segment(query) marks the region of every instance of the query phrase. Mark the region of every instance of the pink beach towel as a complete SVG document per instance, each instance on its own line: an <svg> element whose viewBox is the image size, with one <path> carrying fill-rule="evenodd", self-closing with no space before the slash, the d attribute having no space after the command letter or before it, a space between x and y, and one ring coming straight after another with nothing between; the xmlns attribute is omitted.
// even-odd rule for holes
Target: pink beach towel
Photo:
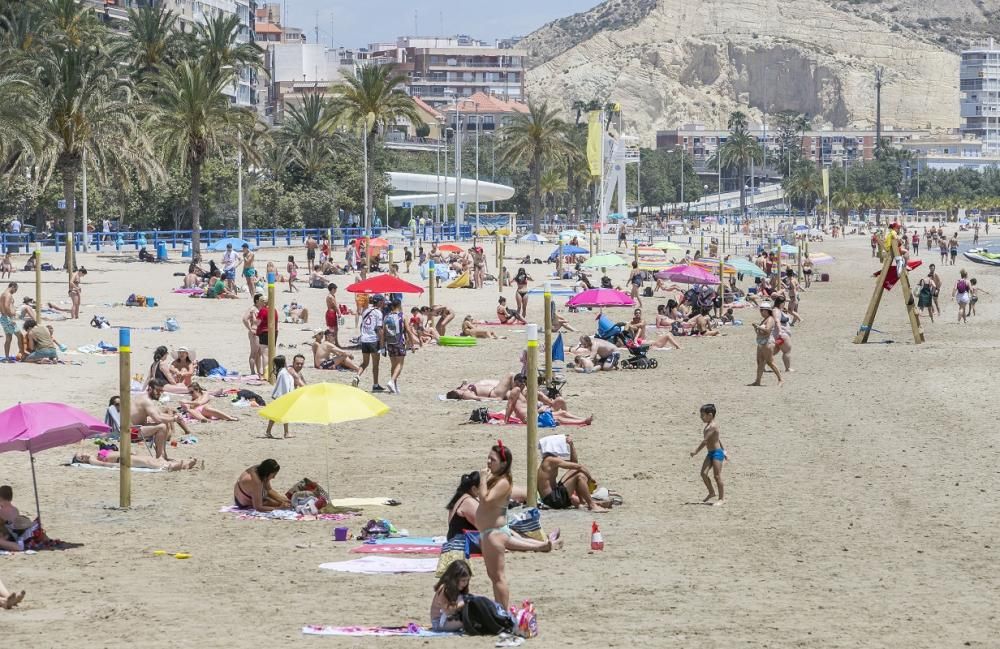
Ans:
<svg viewBox="0 0 1000 649"><path fill-rule="evenodd" d="M225 513L234 514L241 520L277 520L300 521L338 521L345 520L358 516L354 513L323 514L313 515L306 515L300 514L292 510L279 510L268 512L260 512L255 510L241 509L231 505L220 508L219 513Z"/></svg>

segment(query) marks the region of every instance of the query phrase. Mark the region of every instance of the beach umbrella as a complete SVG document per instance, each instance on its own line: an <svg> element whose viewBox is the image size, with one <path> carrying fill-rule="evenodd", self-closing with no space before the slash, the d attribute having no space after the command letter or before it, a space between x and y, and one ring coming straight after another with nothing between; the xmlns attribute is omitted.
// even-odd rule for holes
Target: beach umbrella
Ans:
<svg viewBox="0 0 1000 649"><path fill-rule="evenodd" d="M218 252L225 251L228 245L232 245L233 249L240 250L244 244L248 245L250 250L254 250L257 248L253 243L239 238L231 237L221 239L212 243L210 247L210 250Z"/></svg>
<svg viewBox="0 0 1000 649"><path fill-rule="evenodd" d="M259 411L259 415L277 423L324 424L328 425L386 415L390 409L375 397L357 388L343 384L319 383L301 387L273 401Z"/></svg>
<svg viewBox="0 0 1000 649"><path fill-rule="evenodd" d="M550 256L558 256L560 253L564 255L573 255L588 254L589 250L578 246L568 245L564 245L556 248Z"/></svg>
<svg viewBox="0 0 1000 649"><path fill-rule="evenodd" d="M368 245L373 248L386 248L391 244L386 239L378 237L369 239Z"/></svg>
<svg viewBox="0 0 1000 649"><path fill-rule="evenodd" d="M680 226L684 225L684 221L678 220L671 220L667 222L667 225L674 226Z"/></svg>
<svg viewBox="0 0 1000 649"><path fill-rule="evenodd" d="M732 266L738 273L752 277L766 277L766 272L751 261L740 258L729 258L731 259L725 263L729 266Z"/></svg>
<svg viewBox="0 0 1000 649"><path fill-rule="evenodd" d="M655 242L651 247L663 251L680 251L685 250L681 246L675 243L668 241Z"/></svg>
<svg viewBox="0 0 1000 649"><path fill-rule="evenodd" d="M798 247L791 245L785 244L780 247L780 253L787 255L794 255L798 253Z"/></svg>
<svg viewBox="0 0 1000 649"><path fill-rule="evenodd" d="M464 252L462 248L455 244L447 243L438 246L438 251L459 253Z"/></svg>
<svg viewBox="0 0 1000 649"><path fill-rule="evenodd" d="M610 253L591 257L582 263L582 266L588 268L597 268L623 266L628 264L628 262L617 254Z"/></svg>
<svg viewBox="0 0 1000 649"><path fill-rule="evenodd" d="M704 269L714 274L718 273L719 267L719 260L708 258L702 258L691 262L691 264ZM727 263L723 267L723 273L726 275L736 275L739 271L733 266Z"/></svg>
<svg viewBox="0 0 1000 649"><path fill-rule="evenodd" d="M0 453L11 451L28 451L30 459L37 515L40 523L40 508L34 460L34 453L79 442L87 437L110 432L110 427L103 422L82 411L65 404L48 402L20 403L0 413Z"/></svg>
<svg viewBox="0 0 1000 649"><path fill-rule="evenodd" d="M541 234L531 233L521 237L520 241L523 242L545 243L549 240Z"/></svg>
<svg viewBox="0 0 1000 649"><path fill-rule="evenodd" d="M800 224L793 227L794 231L799 232L803 232L808 230L810 228L806 225L804 224Z"/></svg>
<svg viewBox="0 0 1000 649"><path fill-rule="evenodd" d="M560 233L560 239L565 240L570 240L575 237L579 239L587 238L587 234L578 230L567 230Z"/></svg>
<svg viewBox="0 0 1000 649"><path fill-rule="evenodd" d="M377 294L406 293L423 293L424 289L392 275L384 274L380 274L366 279L348 286L346 290L353 293Z"/></svg>
<svg viewBox="0 0 1000 649"><path fill-rule="evenodd" d="M713 274L698 266L692 265L679 265L659 271L654 275L658 279L666 279L676 283L697 284L719 284L720 280Z"/></svg>
<svg viewBox="0 0 1000 649"><path fill-rule="evenodd" d="M825 253L819 252L814 253L810 253L809 258L812 261L813 265L826 265L830 264L835 263L835 258Z"/></svg>
<svg viewBox="0 0 1000 649"><path fill-rule="evenodd" d="M622 307L633 306L634 302L628 294L614 289L588 289L576 295L567 301L567 306L574 307Z"/></svg>

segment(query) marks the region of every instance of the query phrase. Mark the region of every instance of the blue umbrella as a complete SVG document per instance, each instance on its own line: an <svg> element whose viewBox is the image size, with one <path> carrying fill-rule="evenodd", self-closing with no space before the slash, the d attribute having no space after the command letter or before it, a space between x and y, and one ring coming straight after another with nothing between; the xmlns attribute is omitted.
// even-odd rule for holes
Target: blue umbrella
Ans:
<svg viewBox="0 0 1000 649"><path fill-rule="evenodd" d="M253 250L257 247L254 244L243 239L233 237L231 238L224 238L212 243L210 247L211 251L222 251L226 250L227 246L231 244L234 249L241 249L244 244L248 245L249 249Z"/></svg>
<svg viewBox="0 0 1000 649"><path fill-rule="evenodd" d="M588 250L578 246L568 245L562 245L561 250L562 254L567 255L571 255L588 254ZM560 248L556 248L553 252L553 254L558 255L560 252Z"/></svg>
<svg viewBox="0 0 1000 649"><path fill-rule="evenodd" d="M780 249L781 253L791 255L797 254L798 250L796 246L789 245L785 244L787 245L782 245Z"/></svg>
<svg viewBox="0 0 1000 649"><path fill-rule="evenodd" d="M524 236L520 239L522 242L527 241L539 243L544 243L548 241L548 239L540 234L532 233Z"/></svg>

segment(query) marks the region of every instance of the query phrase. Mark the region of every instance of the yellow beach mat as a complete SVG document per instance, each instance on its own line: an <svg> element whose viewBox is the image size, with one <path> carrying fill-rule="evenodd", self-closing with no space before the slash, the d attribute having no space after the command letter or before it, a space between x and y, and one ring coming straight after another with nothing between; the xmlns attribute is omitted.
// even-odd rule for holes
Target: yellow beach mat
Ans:
<svg viewBox="0 0 1000 649"><path fill-rule="evenodd" d="M335 498L330 500L330 505L337 507L381 506L400 503L389 497L374 497L370 498L358 497L349 497L347 498Z"/></svg>
<svg viewBox="0 0 1000 649"><path fill-rule="evenodd" d="M465 288L469 286L471 282L470 273L467 271L458 277L453 281L447 285L447 288Z"/></svg>

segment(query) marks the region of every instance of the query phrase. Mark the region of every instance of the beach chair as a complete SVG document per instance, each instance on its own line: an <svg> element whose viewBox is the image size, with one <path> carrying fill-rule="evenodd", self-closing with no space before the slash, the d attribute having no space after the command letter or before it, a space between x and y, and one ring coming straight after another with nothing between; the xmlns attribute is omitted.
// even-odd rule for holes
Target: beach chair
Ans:
<svg viewBox="0 0 1000 649"><path fill-rule="evenodd" d="M12 523L5 523L5 529L10 539L18 545L20 551L25 551L25 545L40 528L40 522L37 518L31 521L24 516L20 516Z"/></svg>

